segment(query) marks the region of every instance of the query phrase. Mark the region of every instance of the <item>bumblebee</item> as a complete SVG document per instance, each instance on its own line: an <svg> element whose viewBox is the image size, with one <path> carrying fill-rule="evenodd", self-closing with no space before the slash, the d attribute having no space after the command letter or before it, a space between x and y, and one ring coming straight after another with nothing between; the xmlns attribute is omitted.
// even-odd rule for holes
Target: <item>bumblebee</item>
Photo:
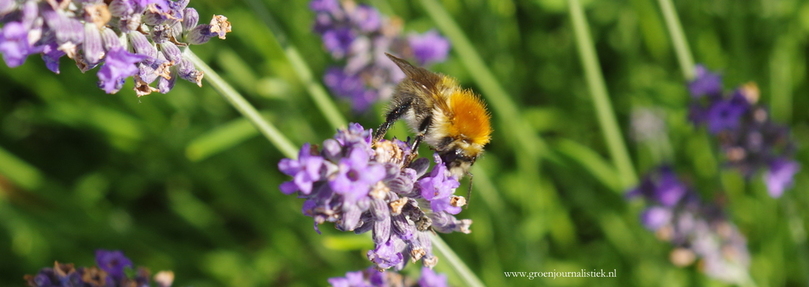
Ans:
<svg viewBox="0 0 809 287"><path fill-rule="evenodd" d="M422 140L432 147L440 156L452 175L459 179L465 175L483 151L484 146L489 143L492 130L490 124L490 114L479 97L469 89L462 89L453 78L414 66L405 60L386 53L389 58L403 71L406 76L395 89L385 121L374 134L374 142L381 140L392 124L402 117L416 136L412 144L414 151Z"/></svg>

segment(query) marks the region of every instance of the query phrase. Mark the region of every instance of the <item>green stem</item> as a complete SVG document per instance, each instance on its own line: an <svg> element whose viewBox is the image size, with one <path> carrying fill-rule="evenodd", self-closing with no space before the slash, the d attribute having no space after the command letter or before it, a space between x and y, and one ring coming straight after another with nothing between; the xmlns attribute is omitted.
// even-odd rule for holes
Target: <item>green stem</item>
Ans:
<svg viewBox="0 0 809 287"><path fill-rule="evenodd" d="M285 33L275 21L273 16L261 2L256 0L249 0L248 3L261 20L262 19L286 54L288 60L299 78L304 84L313 101L324 116L334 129L342 128L347 126L347 121L342 115L331 97L319 81L314 78L312 73L304 59L292 43L288 41Z"/></svg>
<svg viewBox="0 0 809 287"><path fill-rule="evenodd" d="M590 38L590 34L584 13L578 0L569 0L569 7L578 49L590 94L594 103L598 120L611 157L620 177L621 187L626 188L635 184L638 180L633 166L612 108L593 44Z"/></svg>
<svg viewBox="0 0 809 287"><path fill-rule="evenodd" d="M459 277L464 281L463 286L480 287L484 286L480 280L463 262L453 251L437 234L431 237L433 245L444 257L454 269Z"/></svg>
<svg viewBox="0 0 809 287"><path fill-rule="evenodd" d="M674 46L683 76L686 81L690 81L694 76L694 61L686 38L684 35L680 22L673 4L670 0L659 0L659 4L661 8L666 24L668 30Z"/></svg>
<svg viewBox="0 0 809 287"><path fill-rule="evenodd" d="M193 64L203 72L206 80L210 82L213 88L215 89L226 99L245 117L275 146L287 157L294 158L297 156L297 148L276 128L260 115L258 111L240 94L203 61L193 53L190 49L186 49L184 53L193 63Z"/></svg>

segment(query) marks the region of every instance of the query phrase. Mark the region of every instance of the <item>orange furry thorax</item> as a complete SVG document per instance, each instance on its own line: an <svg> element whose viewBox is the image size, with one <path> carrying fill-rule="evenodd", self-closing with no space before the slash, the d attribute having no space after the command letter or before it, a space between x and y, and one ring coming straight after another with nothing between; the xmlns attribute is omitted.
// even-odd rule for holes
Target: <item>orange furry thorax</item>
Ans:
<svg viewBox="0 0 809 287"><path fill-rule="evenodd" d="M471 90L456 90L449 95L448 102L448 106L451 113L448 117L449 121L449 126L447 130L449 136L467 141L470 144L477 144L482 146L486 144L490 141L491 128L490 123L490 116L483 102Z"/></svg>

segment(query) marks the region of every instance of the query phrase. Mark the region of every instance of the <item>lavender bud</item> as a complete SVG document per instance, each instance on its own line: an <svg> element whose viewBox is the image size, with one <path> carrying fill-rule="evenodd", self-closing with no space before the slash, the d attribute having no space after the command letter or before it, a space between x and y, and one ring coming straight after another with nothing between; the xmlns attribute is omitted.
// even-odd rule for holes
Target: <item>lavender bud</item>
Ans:
<svg viewBox="0 0 809 287"><path fill-rule="evenodd" d="M150 11L145 13L142 18L142 22L147 25L152 26L157 26L162 24L166 21L167 21L166 17L164 17L164 15Z"/></svg>
<svg viewBox="0 0 809 287"><path fill-rule="evenodd" d="M196 27L199 21L199 14L197 10L193 8L186 8L184 11L184 17L182 23L182 27L184 31L188 31Z"/></svg>
<svg viewBox="0 0 809 287"><path fill-rule="evenodd" d="M137 31L133 31L128 33L129 42L130 42L133 48L136 53L142 55L147 56L150 60L146 61L154 61L157 57L158 51L148 40L143 34Z"/></svg>
<svg viewBox="0 0 809 287"><path fill-rule="evenodd" d="M129 0L112 0L108 7L110 14L114 17L119 17L119 18L135 14L135 3Z"/></svg>
<svg viewBox="0 0 809 287"><path fill-rule="evenodd" d="M167 59L175 63L179 63L180 62L182 57L181 52L177 46L173 43L169 42L159 43L160 50L166 58Z"/></svg>
<svg viewBox="0 0 809 287"><path fill-rule="evenodd" d="M390 239L392 225L391 224L391 219L389 216L380 220L374 221L373 236L373 240L375 244L380 244L386 242Z"/></svg>
<svg viewBox="0 0 809 287"><path fill-rule="evenodd" d="M96 25L92 23L85 23L84 28L85 33L83 47L84 53L84 57L89 63L94 64L98 63L103 58L105 53L103 47L102 43L101 34L98 29Z"/></svg>
<svg viewBox="0 0 809 287"><path fill-rule="evenodd" d="M172 21L167 30L169 34L172 38L177 39L182 35L183 27L181 22L177 21Z"/></svg>
<svg viewBox="0 0 809 287"><path fill-rule="evenodd" d="M211 25L207 24L198 25L189 31L186 37L186 42L189 44L196 45L203 44L209 41L215 34L211 32Z"/></svg>
<svg viewBox="0 0 809 287"><path fill-rule="evenodd" d="M203 77L203 72L196 70L193 64L190 60L183 58L178 65L178 73L181 78L196 84L201 87L201 81Z"/></svg>
<svg viewBox="0 0 809 287"><path fill-rule="evenodd" d="M163 77L160 77L158 81L158 89L160 93L165 94L169 92L174 87L176 80L176 76L177 72L176 69L171 69L171 73L168 79Z"/></svg>

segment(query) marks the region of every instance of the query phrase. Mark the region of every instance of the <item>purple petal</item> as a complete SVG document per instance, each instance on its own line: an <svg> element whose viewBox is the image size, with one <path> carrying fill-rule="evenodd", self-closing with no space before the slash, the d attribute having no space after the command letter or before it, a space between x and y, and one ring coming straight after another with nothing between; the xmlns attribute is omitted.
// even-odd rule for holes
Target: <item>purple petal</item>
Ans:
<svg viewBox="0 0 809 287"><path fill-rule="evenodd" d="M784 159L777 159L770 163L770 169L764 174L765 181L769 194L774 198L779 198L787 188L791 187L793 183L793 177L799 170L801 165L796 162Z"/></svg>

